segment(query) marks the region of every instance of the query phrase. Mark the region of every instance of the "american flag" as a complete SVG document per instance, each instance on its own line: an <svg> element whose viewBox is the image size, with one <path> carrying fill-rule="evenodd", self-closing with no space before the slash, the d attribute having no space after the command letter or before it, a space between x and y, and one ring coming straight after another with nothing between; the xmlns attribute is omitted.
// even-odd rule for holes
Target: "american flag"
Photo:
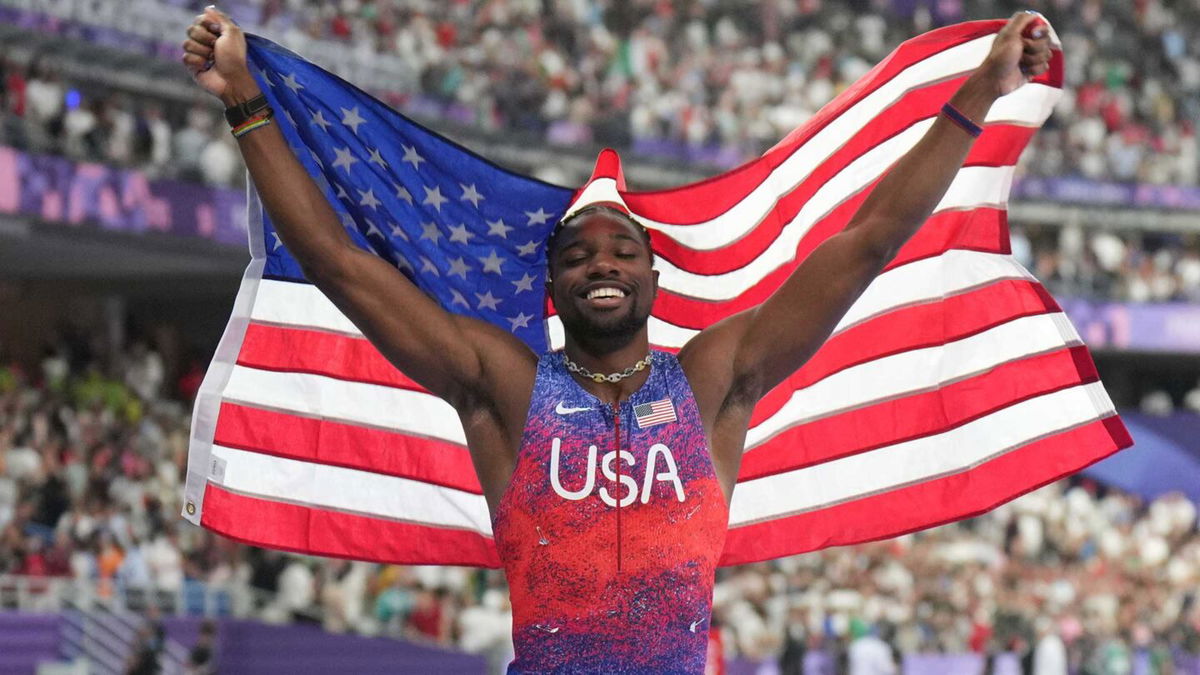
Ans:
<svg viewBox="0 0 1200 675"><path fill-rule="evenodd" d="M763 399L754 413L733 501L723 565L747 562L897 535L976 514L1099 460L1131 443L1078 335L1047 291L1010 256L1005 207L1017 157L1061 94L1062 56L1056 36L1051 70L993 105L985 129L935 213L852 308L812 360ZM454 410L394 369L302 274L251 194L250 261L230 321L196 402L185 494L185 518L234 539L278 549L386 562L497 565L489 517ZM250 38L250 58L285 136L359 245L388 260L449 311L476 316L511 331L537 351L562 346L562 327L544 300L544 240L573 191L508 172L410 121L352 86L264 39ZM712 322L759 303L824 239L842 228L884 171L923 135L944 103L986 54L1001 21L955 25L910 40L761 158L710 180L672 190L622 194L634 214L651 229L662 288L649 325L653 344L673 351Z"/></svg>
<svg viewBox="0 0 1200 675"><path fill-rule="evenodd" d="M666 398L638 405L632 409L639 428L642 429L661 424L678 421L672 399Z"/></svg>

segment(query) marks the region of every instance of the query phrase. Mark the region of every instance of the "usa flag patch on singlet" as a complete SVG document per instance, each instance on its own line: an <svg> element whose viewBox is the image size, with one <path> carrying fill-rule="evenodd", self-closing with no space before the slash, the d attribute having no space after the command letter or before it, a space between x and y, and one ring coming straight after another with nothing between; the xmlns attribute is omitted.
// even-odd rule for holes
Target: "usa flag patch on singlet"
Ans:
<svg viewBox="0 0 1200 675"><path fill-rule="evenodd" d="M664 398L659 400L634 406L633 410L639 429L643 429L653 426L677 421L675 409L670 398Z"/></svg>

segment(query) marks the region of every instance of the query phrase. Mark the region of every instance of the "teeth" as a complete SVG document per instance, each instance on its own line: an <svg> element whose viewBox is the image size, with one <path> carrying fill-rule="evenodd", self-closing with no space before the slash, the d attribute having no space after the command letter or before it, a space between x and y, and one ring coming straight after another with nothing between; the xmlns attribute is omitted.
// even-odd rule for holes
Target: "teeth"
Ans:
<svg viewBox="0 0 1200 675"><path fill-rule="evenodd" d="M602 287L591 290L587 295L587 299L591 299L613 297L625 297L625 292L619 289L610 287Z"/></svg>

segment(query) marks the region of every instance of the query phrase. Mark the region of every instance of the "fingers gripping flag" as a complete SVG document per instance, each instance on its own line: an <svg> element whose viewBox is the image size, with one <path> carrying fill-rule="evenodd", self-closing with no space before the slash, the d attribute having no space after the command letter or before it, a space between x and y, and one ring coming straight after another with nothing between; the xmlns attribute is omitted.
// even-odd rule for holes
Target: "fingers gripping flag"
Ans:
<svg viewBox="0 0 1200 675"><path fill-rule="evenodd" d="M1061 94L1062 57L1056 37L1051 71L996 102L964 166L930 219L851 309L812 360L764 398L755 410L734 498L723 564L735 564L891 536L976 514L1100 459L1131 443L1100 383L1087 350L1050 295L1010 256L1005 209L1015 160ZM196 402L183 514L190 520L234 539L285 550L378 561L497 566L488 514L455 411L394 369L302 274L251 194L250 236L251 259L230 321ZM391 262L448 311L475 316L512 332L537 351L562 345L562 326L544 302L544 241L574 192L508 172L410 121L352 86L266 40L250 37L250 59L286 139L360 246ZM652 343L675 350L707 325L761 302L822 240L842 229L882 174L927 131L942 105L986 54L1001 21L956 25L912 39L761 158L700 184L660 192L628 193L615 172L596 190L609 191L651 230L662 287L649 325Z"/></svg>

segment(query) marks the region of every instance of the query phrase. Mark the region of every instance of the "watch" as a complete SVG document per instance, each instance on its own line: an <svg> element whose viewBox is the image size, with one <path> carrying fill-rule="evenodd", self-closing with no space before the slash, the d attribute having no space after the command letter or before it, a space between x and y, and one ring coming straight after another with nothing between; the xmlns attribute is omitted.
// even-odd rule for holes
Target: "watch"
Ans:
<svg viewBox="0 0 1200 675"><path fill-rule="evenodd" d="M246 122L250 118L265 111L270 111L270 106L264 93L246 101L227 108L224 113L226 120L231 127L235 127Z"/></svg>

